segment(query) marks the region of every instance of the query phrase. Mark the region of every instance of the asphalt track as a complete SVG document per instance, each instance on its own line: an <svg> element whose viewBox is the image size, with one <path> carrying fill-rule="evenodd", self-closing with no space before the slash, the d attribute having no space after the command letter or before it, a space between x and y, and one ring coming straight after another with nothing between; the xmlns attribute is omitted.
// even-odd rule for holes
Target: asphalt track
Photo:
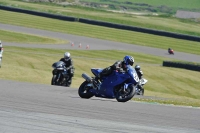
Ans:
<svg viewBox="0 0 200 133"><path fill-rule="evenodd" d="M94 133L169 133L200 133L200 109L191 107L181 107L170 105L163 105L137 102L131 101L124 103L120 103L113 99L94 98L88 99L81 99L78 95L77 88L69 88L53 86L50 85L36 84L6 80L0 80L0 133ZM124 50L131 47L134 50L138 52L142 49L146 49L149 54L155 50L160 51L158 56L170 56L162 53L162 50L152 48L148 50L148 48L125 44L122 49L121 43L117 43L96 39L65 34L46 31L8 25L0 24L0 28L3 29L27 33L41 35L70 40L74 41L75 39L77 44L81 42L83 45L90 44L90 49L114 49L118 48ZM57 48L73 48L69 45L37 45L13 44L4 42L3 44L7 46L40 47L56 48L50 46L57 46ZM189 59L186 54L182 53L185 55L185 59ZM180 57L176 54L173 58ZM191 55L192 57L196 57L196 55Z"/></svg>
<svg viewBox="0 0 200 133"><path fill-rule="evenodd" d="M142 103L131 101L124 103L120 103L115 100L98 98L82 99L78 96L76 89L47 85L18 82L6 80L0 80L1 87L0 88L0 132L3 133L72 133L199 133L200 131L200 109L189 107L180 107L154 104Z"/></svg>

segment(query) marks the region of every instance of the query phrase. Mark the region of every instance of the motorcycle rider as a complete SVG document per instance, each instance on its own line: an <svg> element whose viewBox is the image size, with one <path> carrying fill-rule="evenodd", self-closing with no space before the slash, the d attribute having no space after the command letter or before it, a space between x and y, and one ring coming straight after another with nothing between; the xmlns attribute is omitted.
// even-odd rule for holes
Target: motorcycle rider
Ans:
<svg viewBox="0 0 200 133"><path fill-rule="evenodd" d="M138 65L136 65L135 68L137 74L140 80L142 79L143 73L140 66ZM143 85L139 83L138 86L139 89L145 89L141 86Z"/></svg>
<svg viewBox="0 0 200 133"><path fill-rule="evenodd" d="M172 49L170 48L168 48L168 53L170 53Z"/></svg>
<svg viewBox="0 0 200 133"><path fill-rule="evenodd" d="M143 73L140 66L138 64L137 66L136 64L135 69L140 80L141 78L142 80Z"/></svg>
<svg viewBox="0 0 200 133"><path fill-rule="evenodd" d="M3 52L3 48L1 40L0 41L0 53L2 56Z"/></svg>
<svg viewBox="0 0 200 133"><path fill-rule="evenodd" d="M0 57L2 61L3 55L3 48L1 40L0 41ZM1 66L1 61L0 63L0 68Z"/></svg>
<svg viewBox="0 0 200 133"><path fill-rule="evenodd" d="M69 80L67 81L67 85L69 88L72 82L72 78L74 75L74 69L75 69L73 65L73 61L69 52L65 52L64 54L64 58L61 58L60 61L63 61L66 65L65 64L66 69L69 74Z"/></svg>
<svg viewBox="0 0 200 133"><path fill-rule="evenodd" d="M132 56L126 55L123 59L123 61L117 61L112 65L103 69L101 73L99 73L99 74L96 78L97 81L99 79L101 81L103 76L107 76L111 74L114 70L122 71L126 71L126 66L129 65L133 66L134 62L134 58Z"/></svg>

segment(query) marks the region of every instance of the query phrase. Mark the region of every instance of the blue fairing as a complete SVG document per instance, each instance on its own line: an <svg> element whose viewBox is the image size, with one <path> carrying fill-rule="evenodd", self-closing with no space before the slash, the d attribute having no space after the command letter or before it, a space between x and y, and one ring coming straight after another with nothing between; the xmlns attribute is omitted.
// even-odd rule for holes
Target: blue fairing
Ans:
<svg viewBox="0 0 200 133"><path fill-rule="evenodd" d="M130 66L126 66L128 67L127 70L128 75L130 76L129 81L130 83L137 84L139 82L139 78L135 70L132 66L128 65Z"/></svg>
<svg viewBox="0 0 200 133"><path fill-rule="evenodd" d="M98 68L92 68L91 70L94 75L96 76L104 69Z"/></svg>
<svg viewBox="0 0 200 133"><path fill-rule="evenodd" d="M114 90L115 86L119 85L123 83L126 83L126 85L132 84L136 84L139 80L135 70L132 66L128 66L127 72L122 73L122 72L113 71L113 73L106 77L101 78L103 79L100 89L101 90L92 90L92 91L96 96L110 98L115 98ZM95 76L99 74L103 69L91 69L92 72Z"/></svg>

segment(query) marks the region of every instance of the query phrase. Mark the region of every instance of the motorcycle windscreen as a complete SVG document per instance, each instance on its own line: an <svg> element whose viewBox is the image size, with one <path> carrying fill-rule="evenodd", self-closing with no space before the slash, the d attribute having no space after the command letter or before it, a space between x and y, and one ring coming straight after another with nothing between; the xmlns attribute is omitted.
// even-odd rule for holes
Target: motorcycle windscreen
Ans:
<svg viewBox="0 0 200 133"><path fill-rule="evenodd" d="M113 98L115 97L114 92L114 87L122 83L126 80L130 78L131 77L127 74L129 73L121 73L114 71L112 74L107 77L104 78L100 89L100 93L104 95L105 97L109 98Z"/></svg>
<svg viewBox="0 0 200 133"><path fill-rule="evenodd" d="M129 82L135 85L136 84L139 82L139 78L135 70L132 66L128 65L127 68L127 73L128 73L130 77Z"/></svg>
<svg viewBox="0 0 200 133"><path fill-rule="evenodd" d="M65 66L65 63L63 61L59 61L54 63L53 63L52 67L55 68Z"/></svg>

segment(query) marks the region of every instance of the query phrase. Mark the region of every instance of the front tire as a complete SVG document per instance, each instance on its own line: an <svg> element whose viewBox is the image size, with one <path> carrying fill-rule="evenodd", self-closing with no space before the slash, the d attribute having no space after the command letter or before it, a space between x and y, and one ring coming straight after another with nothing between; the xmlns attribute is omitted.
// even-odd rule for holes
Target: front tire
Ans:
<svg viewBox="0 0 200 133"><path fill-rule="evenodd" d="M120 89L116 94L116 100L119 102L126 102L133 98L134 94L135 96L136 91L135 86L129 85L127 89L125 90L127 91L123 91L123 89Z"/></svg>
<svg viewBox="0 0 200 133"><path fill-rule="evenodd" d="M95 95L88 90L92 89L92 87L87 85L90 83L86 81L85 81L80 85L78 92L78 93L81 98L85 98L88 99L94 96Z"/></svg>
<svg viewBox="0 0 200 133"><path fill-rule="evenodd" d="M57 75L53 75L51 82L51 85L56 85Z"/></svg>

